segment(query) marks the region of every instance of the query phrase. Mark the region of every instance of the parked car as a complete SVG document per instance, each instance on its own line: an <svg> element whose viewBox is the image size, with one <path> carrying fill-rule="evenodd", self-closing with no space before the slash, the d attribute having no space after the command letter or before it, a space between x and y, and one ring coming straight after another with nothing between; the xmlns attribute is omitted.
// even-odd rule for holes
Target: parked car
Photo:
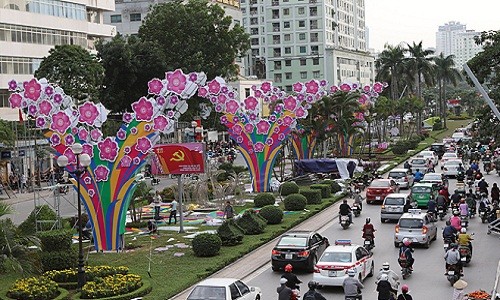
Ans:
<svg viewBox="0 0 500 300"><path fill-rule="evenodd" d="M389 172L388 177L388 179L391 179L395 181L399 186L399 188L404 188L408 189L409 188L413 185L414 179L413 175L412 175L410 170L406 169L401 169L397 168L399 169L393 169Z"/></svg>
<svg viewBox="0 0 500 300"><path fill-rule="evenodd" d="M222 300L238 299L239 300L258 300L262 299L262 293L260 288L249 286L238 279L232 278L210 278L202 281L196 285L188 296L187 300L203 300L207 299Z"/></svg>
<svg viewBox="0 0 500 300"><path fill-rule="evenodd" d="M426 150L425 151L421 151L419 154L419 156L422 156L426 161L430 159L433 163L435 167L439 162L439 159L437 155L434 151Z"/></svg>
<svg viewBox="0 0 500 300"><path fill-rule="evenodd" d="M369 252L361 245L352 244L350 240L337 240L334 245L330 246L326 249L316 265L313 275L313 280L317 282L321 286L342 286L344 279L348 277L347 272L351 269L356 272L355 278L359 278L362 282L367 277L373 276L374 272L374 262L372 254Z"/></svg>
<svg viewBox="0 0 500 300"><path fill-rule="evenodd" d="M443 187L448 187L448 181L444 176L442 173L426 173L420 183L429 183L433 185L433 189L435 190L439 190Z"/></svg>
<svg viewBox="0 0 500 300"><path fill-rule="evenodd" d="M395 193L399 192L399 188L397 184L394 180L390 179L374 179L371 183L366 190L366 200L369 204L375 201L383 201L387 195L391 193Z"/></svg>
<svg viewBox="0 0 500 300"><path fill-rule="evenodd" d="M445 152L445 147L443 143L435 143L430 146L430 150L435 152L437 155L440 160L442 156Z"/></svg>
<svg viewBox="0 0 500 300"><path fill-rule="evenodd" d="M404 238L409 238L412 244L420 244L427 248L430 246L431 241L437 240L437 227L432 217L418 209L410 209L408 213L403 214L399 220L395 228L394 241L394 246L398 248Z"/></svg>
<svg viewBox="0 0 500 300"><path fill-rule="evenodd" d="M418 170L422 173L425 174L427 170L427 162L425 158L423 157L414 157L410 159L409 163L411 167L411 170L414 175L417 170Z"/></svg>
<svg viewBox="0 0 500 300"><path fill-rule="evenodd" d="M329 242L327 238L322 236L318 233L313 231L294 231L283 234L272 251L271 259L273 272L284 268L287 264L291 264L294 268L307 270L313 273L315 264L325 249L329 246Z"/></svg>
<svg viewBox="0 0 500 300"><path fill-rule="evenodd" d="M411 191L412 199L417 202L416 203L418 207L427 207L429 199L435 199L437 192L433 187L432 183L417 183L419 184L415 184L411 189Z"/></svg>
<svg viewBox="0 0 500 300"><path fill-rule="evenodd" d="M403 215L404 211L404 206L407 201L410 201L410 204L414 202L410 194L397 193L393 193L386 196L381 207L381 211L380 218L381 222L383 223L388 220L397 220Z"/></svg>
<svg viewBox="0 0 500 300"><path fill-rule="evenodd" d="M453 152L448 152L444 153L441 159L441 163L444 164L446 161L451 160L457 160L458 158L458 157L457 153Z"/></svg>
<svg viewBox="0 0 500 300"><path fill-rule="evenodd" d="M465 171L462 160L455 159L457 160L447 160L443 165L443 175L446 177L456 177L458 174L458 170L461 164Z"/></svg>

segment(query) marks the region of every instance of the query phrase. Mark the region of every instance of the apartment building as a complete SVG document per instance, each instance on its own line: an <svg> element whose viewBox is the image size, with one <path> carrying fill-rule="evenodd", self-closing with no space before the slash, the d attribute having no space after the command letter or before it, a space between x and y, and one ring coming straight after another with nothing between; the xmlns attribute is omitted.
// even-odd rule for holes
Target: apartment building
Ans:
<svg viewBox="0 0 500 300"><path fill-rule="evenodd" d="M467 30L465 24L461 24L460 22L451 21L439 27L436 36L436 53L438 56L441 52L446 56L451 55L455 56L454 60L457 68L461 69L464 64L478 53L483 50L481 46L476 44L474 38L481 34L472 30Z"/></svg>

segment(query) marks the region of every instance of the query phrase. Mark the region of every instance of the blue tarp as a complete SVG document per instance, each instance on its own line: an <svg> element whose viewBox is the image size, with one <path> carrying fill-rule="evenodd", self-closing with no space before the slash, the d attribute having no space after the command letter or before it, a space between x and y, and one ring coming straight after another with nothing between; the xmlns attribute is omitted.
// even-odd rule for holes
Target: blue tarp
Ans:
<svg viewBox="0 0 500 300"><path fill-rule="evenodd" d="M303 159L294 161L295 165L296 175L303 175L307 173L327 173L338 172L338 168L335 159Z"/></svg>

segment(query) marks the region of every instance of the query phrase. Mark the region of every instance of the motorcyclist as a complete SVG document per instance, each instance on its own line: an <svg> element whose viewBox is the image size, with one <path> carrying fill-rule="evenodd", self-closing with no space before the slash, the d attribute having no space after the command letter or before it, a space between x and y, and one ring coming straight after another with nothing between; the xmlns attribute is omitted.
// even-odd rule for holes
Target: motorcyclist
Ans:
<svg viewBox="0 0 500 300"><path fill-rule="evenodd" d="M347 273L348 273L348 277L343 281L343 288L346 300L349 299L349 300L354 299L361 299L361 292L360 290L364 288L363 284L356 278L355 277L356 273L354 269L349 269Z"/></svg>
<svg viewBox="0 0 500 300"><path fill-rule="evenodd" d="M362 197L360 192L357 188L354 194L354 204L358 205L360 209L361 211L362 209L362 205L363 197Z"/></svg>
<svg viewBox="0 0 500 300"><path fill-rule="evenodd" d="M467 177L468 180L473 180L474 171L470 166L465 173Z"/></svg>
<svg viewBox="0 0 500 300"><path fill-rule="evenodd" d="M431 198L428 202L427 213L431 215L434 219L437 219L437 212L436 207L437 205L434 199Z"/></svg>
<svg viewBox="0 0 500 300"><path fill-rule="evenodd" d="M471 242L473 239L471 235L467 233L467 229L466 228L462 228L459 235L458 236L458 244L461 246L468 246L470 250L470 254L472 255L472 244Z"/></svg>
<svg viewBox="0 0 500 300"><path fill-rule="evenodd" d="M467 217L469 216L469 207L464 198L461 198L459 206L460 216L464 216Z"/></svg>
<svg viewBox="0 0 500 300"><path fill-rule="evenodd" d="M483 177L480 182L478 184L479 189L481 193L486 193L487 196L488 194L488 189L489 185L488 184Z"/></svg>
<svg viewBox="0 0 500 300"><path fill-rule="evenodd" d="M453 243L456 242L456 236L457 232L456 228L452 226L450 220L446 221L446 226L443 230L442 234L443 238L443 240L449 240Z"/></svg>
<svg viewBox="0 0 500 300"><path fill-rule="evenodd" d="M458 231L456 232L460 231L461 227L461 220L459 216L460 215L459 211L455 211L450 219L451 226L452 226Z"/></svg>
<svg viewBox="0 0 500 300"><path fill-rule="evenodd" d="M346 199L344 199L342 204L339 207L339 224L342 216L348 216L349 218L349 222L352 223L352 210L350 206L348 204Z"/></svg>
<svg viewBox="0 0 500 300"><path fill-rule="evenodd" d="M403 207L403 211L404 213L408 213L410 208L411 210L413 207L410 201L411 200L406 200L406 202Z"/></svg>
<svg viewBox="0 0 500 300"><path fill-rule="evenodd" d="M472 189L469 189L469 193L466 196L465 201L467 204L469 209L469 213L471 214L476 213L476 201L474 193L473 193Z"/></svg>
<svg viewBox="0 0 500 300"><path fill-rule="evenodd" d="M444 186L443 186L438 193L440 195L444 196L447 202L449 201L449 197L450 197L448 190L448 188Z"/></svg>
<svg viewBox="0 0 500 300"><path fill-rule="evenodd" d="M374 237L374 232L376 231L374 227L370 222L371 221L370 218L366 218L366 222L362 230L363 233L362 238L364 239L368 239L371 241L371 245L374 247L375 247L374 243L375 235Z"/></svg>
<svg viewBox="0 0 500 300"><path fill-rule="evenodd" d="M413 249L411 247L411 242L408 238L404 238L403 241L403 245L400 247L399 252L399 257L398 261L401 263L402 260L406 259L407 265L411 272L413 269L414 259L412 253L413 253Z"/></svg>
<svg viewBox="0 0 500 300"><path fill-rule="evenodd" d="M449 270L451 266L456 266L456 271L460 272L461 274L461 268L460 255L458 249L458 244L454 243L453 243L450 248L445 254L444 257L446 265L446 271L448 271ZM445 275L447 274L446 272Z"/></svg>
<svg viewBox="0 0 500 300"><path fill-rule="evenodd" d="M470 166L471 169L475 172L477 172L479 170L479 166L475 160L473 160Z"/></svg>
<svg viewBox="0 0 500 300"><path fill-rule="evenodd" d="M380 279L377 284L378 300L389 300L394 298L394 293L395 295L396 291L392 289L390 282L388 280L388 275L384 274L383 273Z"/></svg>
<svg viewBox="0 0 500 300"><path fill-rule="evenodd" d="M286 286L293 290L295 289L300 290L299 284L303 282L302 281L298 279L298 278L293 272L293 267L291 264L287 264L284 268L285 272L281 277L287 279Z"/></svg>
<svg viewBox="0 0 500 300"><path fill-rule="evenodd" d="M304 300L312 299L317 300L326 300L326 299L322 294L317 291L316 290L319 284L317 283L319 282L313 281L312 280L308 282L309 291L306 292L302 298Z"/></svg>
<svg viewBox="0 0 500 300"><path fill-rule="evenodd" d="M287 281L287 279L282 277L280 280L280 285L277 289L278 296L278 300L288 300L292 299L292 297L293 293L291 288L286 285Z"/></svg>
<svg viewBox="0 0 500 300"><path fill-rule="evenodd" d="M475 179L477 180L484 179L483 175L479 169L478 169L475 174Z"/></svg>
<svg viewBox="0 0 500 300"><path fill-rule="evenodd" d="M388 280L393 290L397 291L399 287L399 277L394 271L390 270L390 267L389 262L386 262L382 265L382 269L378 272L376 283L380 280L381 280L382 275L385 274L388 276Z"/></svg>
<svg viewBox="0 0 500 300"><path fill-rule="evenodd" d="M452 194L451 199L452 207L453 205L458 206L459 202L461 198L461 196L458 190L455 190L453 196Z"/></svg>
<svg viewBox="0 0 500 300"><path fill-rule="evenodd" d="M416 171L414 175L414 181L417 182L421 181L423 179L424 175L419 169L416 169Z"/></svg>
<svg viewBox="0 0 500 300"><path fill-rule="evenodd" d="M438 194L435 199L436 205L438 208L442 207L445 212L446 210L446 205L447 207L446 199L443 195L439 194Z"/></svg>
<svg viewBox="0 0 500 300"><path fill-rule="evenodd" d="M412 169L411 168L411 166L407 160L406 162L405 162L403 167L408 170Z"/></svg>

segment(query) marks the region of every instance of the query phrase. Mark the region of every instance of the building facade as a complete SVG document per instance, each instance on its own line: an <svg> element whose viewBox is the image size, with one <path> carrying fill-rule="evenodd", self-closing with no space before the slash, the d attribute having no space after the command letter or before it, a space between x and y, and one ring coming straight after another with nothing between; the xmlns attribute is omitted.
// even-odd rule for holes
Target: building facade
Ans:
<svg viewBox="0 0 500 300"><path fill-rule="evenodd" d="M95 50L94 44L97 39L112 36L116 33L114 26L104 24L103 12L114 10L114 0L108 0L0 0L0 106L8 107L8 81L12 80L23 81L32 78L34 73L38 68L42 60L54 46L59 45L72 44L79 45L90 50Z"/></svg>
<svg viewBox="0 0 500 300"><path fill-rule="evenodd" d="M439 27L436 36L436 56L443 52L443 56L454 55L455 66L461 69L464 64L478 53L483 50L481 46L476 44L474 40L475 37L481 34L472 30L467 30L465 24L461 24L460 22L451 21Z"/></svg>
<svg viewBox="0 0 500 300"><path fill-rule="evenodd" d="M278 86L287 91L292 91L292 83L312 79L326 79L332 84L337 84L341 82L351 82L372 83L374 79L374 59L367 51L365 23L365 9L364 0L240 0L243 17L242 23L246 31L251 37L251 52L246 58L246 69L244 75L271 80Z"/></svg>

